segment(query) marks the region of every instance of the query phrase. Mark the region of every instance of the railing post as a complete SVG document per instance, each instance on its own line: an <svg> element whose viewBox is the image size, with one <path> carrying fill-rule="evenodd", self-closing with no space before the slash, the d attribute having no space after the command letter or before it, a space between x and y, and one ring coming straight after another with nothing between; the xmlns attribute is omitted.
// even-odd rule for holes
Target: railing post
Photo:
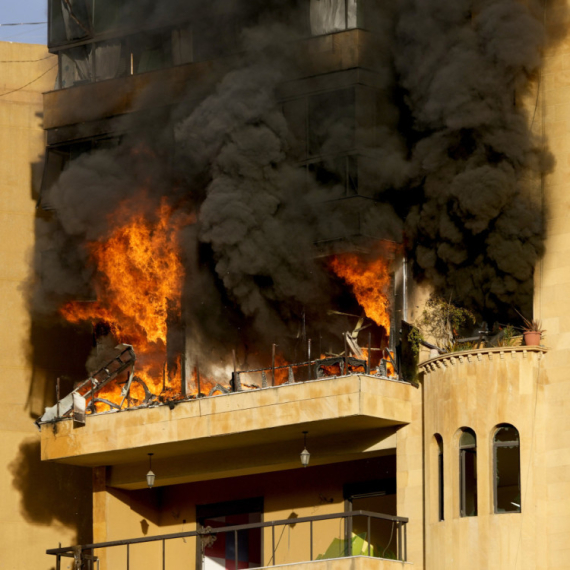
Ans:
<svg viewBox="0 0 570 570"><path fill-rule="evenodd" d="M130 566L130 545L131 544L127 543L127 570L129 570Z"/></svg>
<svg viewBox="0 0 570 570"><path fill-rule="evenodd" d="M238 531L236 530L234 531L235 549L235 570L238 570L239 561L238 554Z"/></svg>
<svg viewBox="0 0 570 570"><path fill-rule="evenodd" d="M275 545L275 527L273 524L272 527L272 565L275 566L276 560L275 561L276 556Z"/></svg>
<svg viewBox="0 0 570 570"><path fill-rule="evenodd" d="M165 565L165 539L163 539L162 542L162 566L163 570L165 570L166 566Z"/></svg>
<svg viewBox="0 0 570 570"><path fill-rule="evenodd" d="M403 559L402 536L402 526L401 522L398 521L397 525L398 541L398 549L397 547L398 555L398 560L402 561Z"/></svg>
<svg viewBox="0 0 570 570"><path fill-rule="evenodd" d="M347 535L347 556L351 557L352 555L352 537L353 521L353 517L351 514L348 518L347 523L348 530Z"/></svg>
<svg viewBox="0 0 570 570"><path fill-rule="evenodd" d="M61 557L58 553L58 555L56 555L56 570L61 570Z"/></svg>
<svg viewBox="0 0 570 570"><path fill-rule="evenodd" d="M368 551L368 555L370 558L371 552L371 518L369 515L367 518L367 531Z"/></svg>
<svg viewBox="0 0 570 570"><path fill-rule="evenodd" d="M313 522L311 519L310 524L310 561L313 561Z"/></svg>
<svg viewBox="0 0 570 570"><path fill-rule="evenodd" d="M403 525L404 529L404 560L402 561L406 562L407 560L407 524L405 524Z"/></svg>

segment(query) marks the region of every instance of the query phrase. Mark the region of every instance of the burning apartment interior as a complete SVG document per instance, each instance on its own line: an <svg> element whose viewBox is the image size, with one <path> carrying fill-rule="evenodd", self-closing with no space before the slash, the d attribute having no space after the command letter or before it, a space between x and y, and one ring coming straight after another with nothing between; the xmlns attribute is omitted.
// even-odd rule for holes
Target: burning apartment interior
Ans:
<svg viewBox="0 0 570 570"><path fill-rule="evenodd" d="M468 36L456 44L513 94L497 101L494 86L472 85L493 97L493 106L473 117L477 104L454 85L455 99L448 101L421 84L421 56L408 41L422 10L390 3L318 0L260 6L230 2L151 5L133 10L129 3L98 2L96 6L55 1L51 3L50 44L60 57L58 87L70 87L221 58L207 80L174 89L149 84L136 94L131 113L114 116L99 101L101 121L48 130L48 145L41 204L48 213L39 223L38 283L33 302L37 312L57 314L70 323L91 327L94 347L86 371L96 393L88 408L92 411L277 384L342 372L353 370L399 375L406 296L407 255L415 276L455 295L485 318L512 305L527 310L532 291L532 268L541 251L541 220L533 205L532 190L523 178L547 163L529 135L518 134L526 112L511 99L526 88L518 75L532 71L533 60L507 61L512 45L494 54L476 53L478 35L485 34L484 17L501 19L496 6L482 4L476 19L468 1L449 14ZM293 40L359 28L373 32L367 68L342 74L317 73ZM134 371L106 372L124 342L138 355ZM505 2L517 8L532 40L540 42L539 26L517 3ZM102 32L116 30L116 37L97 41ZM403 103L395 97L397 88L408 91ZM445 94L444 73L434 74ZM189 24L172 26L172 14Z"/></svg>
<svg viewBox="0 0 570 570"><path fill-rule="evenodd" d="M111 422L124 411L154 414L233 393L269 394L275 387L310 386L344 378L383 385L372 390L416 390L417 361L407 337L420 305L418 291L432 290L471 310L481 323L504 322L518 313L532 314L534 267L542 255L544 232L538 178L552 166L549 153L530 129L543 30L534 5L511 0L406 0L170 1L160 3L101 0L50 0L49 49L59 57L57 88L45 96L47 149L36 227L35 277L30 296L32 314L45 331L71 331L81 348L52 374L55 398L36 421L41 429L66 434L70 418L86 427L97 419ZM402 533L411 499L396 490L395 444L374 442L366 459L352 450L336 467L351 511L381 512L389 518L372 520L376 539L359 546L378 557L407 558ZM245 512L232 504L272 486L302 484L299 473L253 475L244 468L239 496L210 482L203 499L223 506L196 512L196 522L206 528L260 523L264 505L249 501ZM120 493L141 493L141 482L120 463L140 466L134 445L119 460L110 452L85 452L87 465L101 467L109 456L116 462L103 478ZM350 420L350 430L376 429L385 442L412 419L398 410L381 417ZM176 483L189 498L200 492L199 478L167 479L167 458L162 457L161 509L175 508ZM314 425L319 446L344 429L332 421L337 433ZM350 515L350 532L362 537L366 529ZM421 546L418 527L411 523L414 555ZM318 476L333 485L323 458ZM249 568L269 564L257 555L248 559ZM294 435L267 435L266 446ZM366 487L374 478L382 480L382 491ZM419 396L397 396L408 403ZM201 548L216 550L214 540ZM196 453L211 453L197 444Z"/></svg>

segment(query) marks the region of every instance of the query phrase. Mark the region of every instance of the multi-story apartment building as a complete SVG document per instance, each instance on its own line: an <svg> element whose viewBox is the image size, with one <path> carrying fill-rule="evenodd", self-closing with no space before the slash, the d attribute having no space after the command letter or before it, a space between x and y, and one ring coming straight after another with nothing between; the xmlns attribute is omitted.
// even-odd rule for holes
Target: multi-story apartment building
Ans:
<svg viewBox="0 0 570 570"><path fill-rule="evenodd" d="M547 215L546 255L536 269L535 316L543 319L549 345L476 348L422 359L417 380L403 371L402 347L396 346L400 320L411 320L417 305L405 265L394 264L394 295L388 360L397 365L397 375L370 362L356 357L359 350L345 335L343 355L330 359L303 358L306 372L290 368L286 383L275 382L276 364L257 367L257 389L245 389L246 371L238 371L235 352L231 385L202 391L192 360L192 335L186 334L182 369L183 399L124 409L124 400L76 423L67 415L71 405L63 399L41 423L42 460L93 470L92 544L50 549L58 567L119 569L138 568L249 568L281 565L389 569L411 565L429 570L448 568L570 568L570 552L564 537L570 523L565 493L570 484L566 421L567 331L564 304L568 283L565 254L569 239L564 230L567 97L564 76L567 46L559 40L545 56L532 128L551 140L558 166L541 182ZM181 104L197 107L214 91L223 97L224 81L241 63L240 32L258 17L259 5L246 10L237 3L214 3L144 16L115 2L74 2L50 0L50 49L59 59L57 88L44 96L47 155L41 201L44 208L51 209L50 190L73 161L95 150L114 148L129 133L168 124ZM399 122L389 90L389 2L310 0L294 11L295 34L277 42L287 58L272 86L294 138L287 152L323 186L334 188L334 203L321 206L335 223L317 235L314 255L368 248L371 240L386 238L385 229L369 223L370 213L383 207L375 199L374 151L383 132L397 133ZM568 25L562 7L546 26ZM301 464L303 446L311 453L307 468ZM193 369L196 394L187 394ZM263 85L264 77L248 76Z"/></svg>

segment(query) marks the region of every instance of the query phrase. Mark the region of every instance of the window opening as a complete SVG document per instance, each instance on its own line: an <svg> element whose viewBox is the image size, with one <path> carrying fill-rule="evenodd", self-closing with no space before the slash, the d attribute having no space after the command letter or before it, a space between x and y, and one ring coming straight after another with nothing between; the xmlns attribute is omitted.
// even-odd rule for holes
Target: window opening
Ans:
<svg viewBox="0 0 570 570"><path fill-rule="evenodd" d="M353 28L357 26L357 0L310 0L310 26L312 35L322 35Z"/></svg>
<svg viewBox="0 0 570 570"><path fill-rule="evenodd" d="M374 557L393 559L397 559L397 530L393 522L379 519L370 519L370 532L368 536L368 518L364 516L357 516L352 519L346 519L346 535L343 547L343 552L338 552L339 556L368 554L368 546L370 542L370 555ZM350 511L364 510L387 515L397 516L397 506L396 479L391 477L386 479L345 485L346 509ZM349 553L349 540L353 550Z"/></svg>
<svg viewBox="0 0 570 570"><path fill-rule="evenodd" d="M436 433L435 438L438 447L437 460L437 482L438 504L438 520L443 522L444 518L444 463L443 442L440 435Z"/></svg>
<svg viewBox="0 0 570 570"><path fill-rule="evenodd" d="M494 460L494 513L521 512L520 454L520 440L518 430L511 425L503 425L498 427L493 440Z"/></svg>
<svg viewBox="0 0 570 570"><path fill-rule="evenodd" d="M71 87L78 84L92 82L93 80L92 53L92 45L82 45L59 52L59 61L60 83L61 88Z"/></svg>
<svg viewBox="0 0 570 570"><path fill-rule="evenodd" d="M263 498L258 498L249 499L197 506L197 518L200 528L219 528L229 526L262 522L263 504ZM205 540L203 549L197 549L198 567L202 570L235 570L235 557L236 541L234 532L215 534L215 540ZM251 568L257 568L262 566L262 528L240 530L237 534L238 564L238 569Z"/></svg>
<svg viewBox="0 0 570 570"><path fill-rule="evenodd" d="M477 516L477 459L476 436L472 429L465 428L462 432L459 444L460 454L460 517Z"/></svg>

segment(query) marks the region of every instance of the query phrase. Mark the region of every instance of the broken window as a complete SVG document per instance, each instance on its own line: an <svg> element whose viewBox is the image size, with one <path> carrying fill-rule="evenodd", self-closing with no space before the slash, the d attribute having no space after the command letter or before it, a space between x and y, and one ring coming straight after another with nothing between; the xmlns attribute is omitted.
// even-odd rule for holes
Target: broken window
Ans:
<svg viewBox="0 0 570 570"><path fill-rule="evenodd" d="M126 75L129 68L129 63L125 47L121 40L110 40L112 41L102 42L95 45L95 77L96 81L111 79Z"/></svg>
<svg viewBox="0 0 570 570"><path fill-rule="evenodd" d="M443 442L442 438L439 434L435 434L435 440L437 444L437 485L438 507L438 521L444 521L444 465Z"/></svg>
<svg viewBox="0 0 570 570"><path fill-rule="evenodd" d="M341 90L326 92L309 97L308 126L309 155L313 155L335 153L342 152L354 147L355 126L355 88L349 88Z"/></svg>
<svg viewBox="0 0 570 570"><path fill-rule="evenodd" d="M520 456L520 441L518 431L511 425L504 424L498 427L493 440L494 458L494 513L521 512Z"/></svg>
<svg viewBox="0 0 570 570"><path fill-rule="evenodd" d="M310 0L310 23L312 35L322 35L357 27L357 0Z"/></svg>
<svg viewBox="0 0 570 570"><path fill-rule="evenodd" d="M463 428L459 443L460 457L460 517L477 516L477 459L476 436L472 429L467 428Z"/></svg>
<svg viewBox="0 0 570 570"><path fill-rule="evenodd" d="M91 33L91 25L92 5L90 1L86 0L51 0L49 7L50 13L49 42L51 46L64 43L70 41L90 37Z"/></svg>
<svg viewBox="0 0 570 570"><path fill-rule="evenodd" d="M59 82L60 88L66 88L79 84L93 81L93 70L92 49L92 45L83 45L68 49L59 52Z"/></svg>

